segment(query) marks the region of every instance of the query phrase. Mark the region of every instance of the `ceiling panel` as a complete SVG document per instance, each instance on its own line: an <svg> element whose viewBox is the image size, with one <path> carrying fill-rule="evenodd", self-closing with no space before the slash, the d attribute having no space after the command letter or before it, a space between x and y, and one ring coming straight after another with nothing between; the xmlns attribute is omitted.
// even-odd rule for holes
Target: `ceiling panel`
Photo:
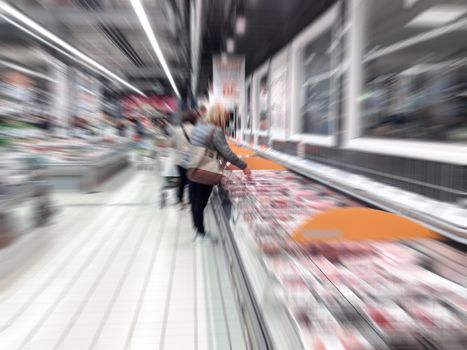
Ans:
<svg viewBox="0 0 467 350"><path fill-rule="evenodd" d="M165 77L155 54L143 29L131 5L129 0L16 0L14 5L35 20L111 70L123 73L128 72L153 84L160 82L165 86ZM164 0L143 0L142 2L169 67L174 69L181 85L178 90L183 90L189 72L188 55L188 34L180 19L181 8L173 6L176 2Z"/></svg>
<svg viewBox="0 0 467 350"><path fill-rule="evenodd" d="M247 26L245 35L235 35L235 54L245 54L246 60L246 73L248 74L277 52L284 46L291 41L294 36L335 3L337 0L235 0L229 1L205 0L208 6L207 23L203 38L203 49L201 73L197 90L202 93L206 92L212 73L212 63L211 58L213 54L218 54L225 51L225 42L227 37L233 34L235 14L240 4L244 8Z"/></svg>

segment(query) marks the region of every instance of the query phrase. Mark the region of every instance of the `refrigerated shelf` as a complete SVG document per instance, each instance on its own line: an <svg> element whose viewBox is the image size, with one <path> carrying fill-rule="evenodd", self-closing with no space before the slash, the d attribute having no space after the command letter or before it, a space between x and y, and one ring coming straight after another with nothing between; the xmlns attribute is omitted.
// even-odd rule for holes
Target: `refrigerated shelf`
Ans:
<svg viewBox="0 0 467 350"><path fill-rule="evenodd" d="M285 290L280 281L265 261L263 253L254 242L245 224L243 225L239 207L230 202L228 194L221 188L214 192L212 203L212 208L220 227L221 235L232 275L245 323L249 329L250 338L256 339L257 344L251 349L308 349L297 321L288 308L285 301ZM454 265L445 255L439 253L439 249L431 247L427 248L422 242L409 240L402 243L426 256L435 264L433 271L454 281L462 286L466 285L466 274L467 264L463 265L462 259ZM292 166L279 157L275 158L269 155L265 157L275 161L287 167L291 170L351 196L373 206L397 213L408 209L399 204L396 211L394 202L386 201L377 196L371 197L363 191L357 195L354 187L336 186L331 179L319 180L315 174L305 173L303 166ZM377 349L387 349L394 345L391 339L384 338L376 329L369 327L365 337L371 338L374 344L378 344ZM364 315L360 314L361 321L369 326L369 320L365 319ZM441 242L433 241L448 250L453 249ZM264 156L268 153L257 149L252 149L258 154ZM430 339L416 339L418 346ZM465 259L465 254L459 252L459 256ZM456 349L457 344L452 344Z"/></svg>
<svg viewBox="0 0 467 350"><path fill-rule="evenodd" d="M315 162L294 156L287 155L270 149L261 149L257 147L241 144L241 146L254 151L257 155L270 159L303 176L319 182L357 199L361 200L373 206L411 219L448 238L467 245L467 208L435 200L391 186L383 184L360 175L357 175Z"/></svg>
<svg viewBox="0 0 467 350"><path fill-rule="evenodd" d="M123 150L110 151L98 157L89 159L84 161L52 162L48 164L47 171L47 181L52 188L58 190L72 190L91 191L95 190L97 186L124 168L129 164L129 149L121 149Z"/></svg>

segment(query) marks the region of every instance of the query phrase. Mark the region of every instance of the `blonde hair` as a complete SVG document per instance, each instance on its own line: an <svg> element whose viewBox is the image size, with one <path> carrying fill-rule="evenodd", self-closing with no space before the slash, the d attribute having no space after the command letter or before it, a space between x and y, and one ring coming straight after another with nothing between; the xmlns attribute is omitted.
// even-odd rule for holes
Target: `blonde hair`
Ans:
<svg viewBox="0 0 467 350"><path fill-rule="evenodd" d="M207 123L213 124L224 129L225 129L226 121L226 114L225 109L220 105L218 104L211 107L208 113L206 120Z"/></svg>

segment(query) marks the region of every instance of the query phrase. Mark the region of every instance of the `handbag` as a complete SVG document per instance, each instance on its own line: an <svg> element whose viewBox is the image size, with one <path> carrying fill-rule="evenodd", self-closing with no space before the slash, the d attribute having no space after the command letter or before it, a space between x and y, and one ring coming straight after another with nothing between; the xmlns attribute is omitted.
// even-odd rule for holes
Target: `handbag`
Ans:
<svg viewBox="0 0 467 350"><path fill-rule="evenodd" d="M191 144L191 141L184 127L183 128L183 124L181 124L181 128L185 137L189 144L190 142Z"/></svg>
<svg viewBox="0 0 467 350"><path fill-rule="evenodd" d="M217 151L211 149L207 146L197 146L191 145L190 160L187 169L187 176L190 181L197 183L214 186L220 184L223 176L223 172L226 162L223 158L219 156ZM207 145L211 145L213 135L217 127L214 127L209 136Z"/></svg>
<svg viewBox="0 0 467 350"><path fill-rule="evenodd" d="M190 147L186 148L188 149L182 150L177 150L178 154L178 158L179 160L178 165L185 169L187 169L190 161L191 156L190 151ZM185 128L181 124L181 129L184 135L184 136L188 143L189 146L191 143L190 137L188 135Z"/></svg>

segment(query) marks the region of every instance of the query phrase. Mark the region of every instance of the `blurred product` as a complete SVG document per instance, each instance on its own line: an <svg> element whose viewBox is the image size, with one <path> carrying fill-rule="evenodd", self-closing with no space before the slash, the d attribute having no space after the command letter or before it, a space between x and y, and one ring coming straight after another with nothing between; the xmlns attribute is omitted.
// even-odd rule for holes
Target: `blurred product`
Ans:
<svg viewBox="0 0 467 350"><path fill-rule="evenodd" d="M448 340L454 349L464 343L467 326L464 304L467 289L436 274L425 267L425 256L413 249L403 241L334 241L310 243L295 243L289 234L305 219L332 208L364 205L317 183L303 178L286 171L255 171L248 178L238 171L234 171L224 178L223 185L236 216L235 227L244 231L260 251L269 271L276 276L284 291L284 301L297 322L302 339L309 349L378 349L381 345L376 339L382 339L391 348L424 349L420 339L429 338L433 342L440 344Z"/></svg>

